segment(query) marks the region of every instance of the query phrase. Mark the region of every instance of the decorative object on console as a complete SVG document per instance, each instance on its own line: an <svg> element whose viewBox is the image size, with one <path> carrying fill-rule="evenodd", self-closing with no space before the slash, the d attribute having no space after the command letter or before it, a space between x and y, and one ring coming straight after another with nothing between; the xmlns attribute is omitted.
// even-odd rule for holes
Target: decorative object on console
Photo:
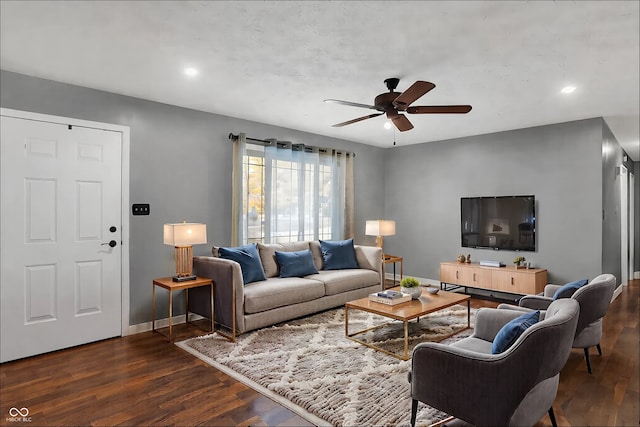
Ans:
<svg viewBox="0 0 640 427"><path fill-rule="evenodd" d="M526 260L524 256L516 256L518 257L514 258L513 263L514 263L516 268L519 268L521 265L522 262L523 264Z"/></svg>
<svg viewBox="0 0 640 427"><path fill-rule="evenodd" d="M207 243L206 232L206 224L198 223L190 223L182 222L184 223L164 224L163 237L164 244L174 246L175 250L176 274L173 278L173 281L179 282L196 279L196 276L192 274L193 266L193 258L192 245L197 244L203 244Z"/></svg>
<svg viewBox="0 0 640 427"><path fill-rule="evenodd" d="M396 234L396 226L395 221L391 220L367 220L366 225L365 234L372 236L377 236L376 241L376 246L383 248L383 236L392 236Z"/></svg>
<svg viewBox="0 0 640 427"><path fill-rule="evenodd" d="M465 263L466 262L466 258L463 254L459 254L457 258L457 261L461 263Z"/></svg>
<svg viewBox="0 0 640 427"><path fill-rule="evenodd" d="M422 289L418 280L412 277L406 277L401 280L400 284L402 293L411 295L412 299L419 299L422 293Z"/></svg>
<svg viewBox="0 0 640 427"><path fill-rule="evenodd" d="M472 255L468 254L465 261L467 263L471 263L471 256Z"/></svg>

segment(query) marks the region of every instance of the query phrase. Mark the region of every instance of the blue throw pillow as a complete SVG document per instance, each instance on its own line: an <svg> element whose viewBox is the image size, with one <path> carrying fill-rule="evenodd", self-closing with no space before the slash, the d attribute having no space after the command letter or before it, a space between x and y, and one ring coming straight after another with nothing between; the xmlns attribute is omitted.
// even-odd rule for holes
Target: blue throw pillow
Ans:
<svg viewBox="0 0 640 427"><path fill-rule="evenodd" d="M355 269L359 268L356 258L352 239L340 241L327 241L319 240L324 263L323 270Z"/></svg>
<svg viewBox="0 0 640 427"><path fill-rule="evenodd" d="M570 298L576 290L588 283L588 280L584 279L568 283L560 287L554 294L552 298L554 300L564 298Z"/></svg>
<svg viewBox="0 0 640 427"><path fill-rule="evenodd" d="M219 247L219 257L235 261L239 263L242 271L243 279L243 283L245 284L257 281L266 280L266 278L257 248L257 245L255 243L233 248L229 248Z"/></svg>
<svg viewBox="0 0 640 427"><path fill-rule="evenodd" d="M498 354L505 351L514 343L515 343L525 330L539 321L540 310L535 311L530 313L526 313L512 320L503 326L495 337L491 349L491 354Z"/></svg>
<svg viewBox="0 0 640 427"><path fill-rule="evenodd" d="M288 277L301 277L313 274L317 274L318 272L314 264L311 250L308 249L300 251L285 252L275 251L275 255L280 271L279 277L283 278Z"/></svg>

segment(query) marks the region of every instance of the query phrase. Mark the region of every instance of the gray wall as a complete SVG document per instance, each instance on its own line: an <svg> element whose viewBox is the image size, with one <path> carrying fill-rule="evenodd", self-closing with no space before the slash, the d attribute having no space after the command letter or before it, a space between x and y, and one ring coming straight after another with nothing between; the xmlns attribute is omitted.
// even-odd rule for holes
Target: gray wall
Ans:
<svg viewBox="0 0 640 427"><path fill-rule="evenodd" d="M389 149L386 167L385 218L397 220L397 236L385 238L385 251L404 256L406 274L439 280L439 262L454 260L459 253L470 254L474 262L484 259L498 260L510 265L516 255L524 255L534 266L548 269L550 282L560 283L581 278L591 278L601 273L602 257L602 118L579 121ZM471 196L536 195L537 252L518 252L462 248L460 232L460 197Z"/></svg>
<svg viewBox="0 0 640 427"><path fill-rule="evenodd" d="M608 126L604 123L602 141L602 183L603 205L603 226L602 243L603 247L602 270L614 274L620 284L622 279L621 268L621 209L620 176L617 169L623 162L624 153Z"/></svg>
<svg viewBox="0 0 640 427"><path fill-rule="evenodd" d="M613 164L604 167L602 148L605 124L600 118L444 141L384 149L239 119L196 111L91 89L0 71L0 107L123 125L131 127L131 152L130 189L131 203L151 203L151 216L130 218L130 325L146 322L151 319L151 282L153 278L173 274L173 249L162 244L162 224L186 220L207 223L209 244L194 247L194 254L207 255L212 244L226 245L230 243L231 203L231 142L226 138L229 132L243 132L254 138L273 138L355 151L355 199L356 243L374 244L375 238L364 235L364 220L382 218L397 220L397 235L385 238L385 252L403 256L405 274L438 280L440 261L452 260L460 253L471 254L473 260L494 259L510 264L516 252L461 248L460 243L460 197L525 194L536 194L538 252L523 253L534 265L548 269L550 281L558 282L593 277L604 270L603 248L614 243L603 243L603 237L616 232L604 231L602 217L604 188L603 173L609 173ZM159 310L166 310L166 299L160 298ZM640 180L640 172L636 162L636 181ZM640 232L636 217L636 233Z"/></svg>
<svg viewBox="0 0 640 427"><path fill-rule="evenodd" d="M130 203L150 203L150 216L130 216L130 325L151 321L151 290L153 278L171 275L174 271L173 248L162 244L162 224L171 222L190 221L207 223L208 244L194 247L194 255L209 255L211 244L226 245L230 244L231 202L231 170L232 144L227 137L229 133L245 132L251 138L274 138L308 144L349 150L356 153L354 167L356 243L374 244L374 238L364 235L364 220L382 216L384 203L382 188L384 183L383 168L385 150L365 145L229 117L201 112L4 71L0 71L0 106L13 109L122 125L130 126ZM158 306L161 313L167 311L167 299L161 295ZM177 309L184 305L176 298Z"/></svg>
<svg viewBox="0 0 640 427"><path fill-rule="evenodd" d="M634 242L635 247L634 254L634 272L640 272L640 161L634 162L635 196L635 200L634 219L635 223L634 227L635 237Z"/></svg>

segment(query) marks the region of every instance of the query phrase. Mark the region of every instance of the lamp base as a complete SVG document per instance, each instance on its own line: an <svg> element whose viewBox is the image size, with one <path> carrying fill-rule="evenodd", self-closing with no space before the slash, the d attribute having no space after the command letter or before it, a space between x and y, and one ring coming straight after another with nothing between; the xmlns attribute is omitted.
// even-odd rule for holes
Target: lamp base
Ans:
<svg viewBox="0 0 640 427"><path fill-rule="evenodd" d="M182 282L194 280L196 279L196 276L194 275L191 275L187 276L181 276L183 277L177 276L173 276L172 279L175 282Z"/></svg>

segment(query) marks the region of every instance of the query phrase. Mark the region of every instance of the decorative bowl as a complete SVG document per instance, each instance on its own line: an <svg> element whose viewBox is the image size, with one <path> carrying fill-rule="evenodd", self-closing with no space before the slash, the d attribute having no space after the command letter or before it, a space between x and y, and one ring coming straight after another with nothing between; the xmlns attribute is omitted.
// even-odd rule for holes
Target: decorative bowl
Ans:
<svg viewBox="0 0 640 427"><path fill-rule="evenodd" d="M434 295L438 293L440 289L436 287L427 287L426 289L428 293L432 294Z"/></svg>
<svg viewBox="0 0 640 427"><path fill-rule="evenodd" d="M419 299L422 293L422 286L417 286L419 287L415 287L409 288L401 287L401 292L406 294L410 294L412 297L412 299Z"/></svg>

